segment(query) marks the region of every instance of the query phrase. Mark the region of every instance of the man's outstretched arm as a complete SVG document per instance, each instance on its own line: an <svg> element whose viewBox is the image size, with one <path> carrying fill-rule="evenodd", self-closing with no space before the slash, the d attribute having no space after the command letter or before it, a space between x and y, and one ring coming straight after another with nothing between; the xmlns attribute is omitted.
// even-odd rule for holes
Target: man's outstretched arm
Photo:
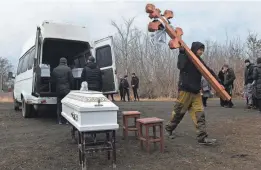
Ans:
<svg viewBox="0 0 261 170"><path fill-rule="evenodd" d="M178 59L177 66L179 70L185 69L184 68L188 61L189 60L187 55L186 54L184 49L182 48L180 48L179 51Z"/></svg>

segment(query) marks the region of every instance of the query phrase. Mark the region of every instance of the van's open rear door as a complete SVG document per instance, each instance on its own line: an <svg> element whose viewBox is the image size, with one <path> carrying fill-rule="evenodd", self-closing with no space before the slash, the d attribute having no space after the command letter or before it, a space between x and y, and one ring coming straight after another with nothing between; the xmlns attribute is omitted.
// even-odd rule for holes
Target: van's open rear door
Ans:
<svg viewBox="0 0 261 170"><path fill-rule="evenodd" d="M36 37L35 48L36 50L34 60L33 72L32 91L32 95L38 97L40 96L40 91L39 87L40 89L41 74L41 70L39 65L40 63L41 46L41 31L40 27L37 27Z"/></svg>
<svg viewBox="0 0 261 170"><path fill-rule="evenodd" d="M113 37L111 36L94 42L94 55L96 59L96 62L99 68L102 70L103 74L103 93L106 94L110 94L117 93L118 91L118 85L117 80L116 69L115 58L113 50Z"/></svg>

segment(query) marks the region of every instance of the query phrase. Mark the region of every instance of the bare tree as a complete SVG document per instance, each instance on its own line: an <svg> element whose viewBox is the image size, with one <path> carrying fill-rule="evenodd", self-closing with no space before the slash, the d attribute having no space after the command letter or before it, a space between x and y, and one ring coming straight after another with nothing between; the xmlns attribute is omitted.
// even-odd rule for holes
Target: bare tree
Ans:
<svg viewBox="0 0 261 170"><path fill-rule="evenodd" d="M0 77L1 87L2 89L6 87L4 86L6 85L3 83L7 81L8 73L9 72L11 71L13 67L9 60L7 58L1 57L0 57Z"/></svg>
<svg viewBox="0 0 261 170"><path fill-rule="evenodd" d="M247 48L248 46L247 52L248 58L252 60L256 60L259 57L261 57L261 40L256 37L258 37L257 33L249 33L248 37L247 38Z"/></svg>
<svg viewBox="0 0 261 170"><path fill-rule="evenodd" d="M122 56L123 58L124 63L121 63L124 67L126 70L125 69L125 74L129 74L129 66L128 64L130 60L129 59L129 54L130 50L129 49L129 45L132 40L132 27L134 20L134 18L127 20L124 19L124 22L126 29L124 29L119 26L113 21L111 22L112 26L113 26L117 29L118 35L118 41L115 41L114 45L117 50L121 53L117 53L118 55L116 56L120 57L120 55L118 54L121 54L121 58Z"/></svg>

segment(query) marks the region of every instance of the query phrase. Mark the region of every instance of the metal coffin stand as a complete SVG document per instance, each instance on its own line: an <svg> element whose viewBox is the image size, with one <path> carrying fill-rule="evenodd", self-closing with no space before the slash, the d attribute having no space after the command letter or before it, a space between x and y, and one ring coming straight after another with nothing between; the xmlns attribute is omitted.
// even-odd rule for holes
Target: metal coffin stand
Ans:
<svg viewBox="0 0 261 170"><path fill-rule="evenodd" d="M62 101L62 116L69 121L72 126L71 133L73 139L78 142L79 159L82 170L86 170L88 166L87 163L87 156L99 152L107 152L107 157L110 161L112 156L112 164L113 168L116 168L116 149L115 145L116 141L116 130L120 127L117 123L117 113L119 109L118 107L99 92L87 91L71 91ZM100 139L97 138L98 134L104 135L104 138Z"/></svg>
<svg viewBox="0 0 261 170"><path fill-rule="evenodd" d="M78 145L79 157L80 165L82 166L82 170L87 170L87 155L91 155L93 153L107 151L107 156L109 161L111 158L111 152L112 154L112 164L113 168L116 168L116 146L115 148L116 139L115 130L110 130L91 132L81 132L77 130L78 136ZM106 139L104 140L96 140L96 134L101 134L99 133L106 134ZM88 136L91 136L92 140L88 140ZM73 139L75 139L75 136L73 136Z"/></svg>

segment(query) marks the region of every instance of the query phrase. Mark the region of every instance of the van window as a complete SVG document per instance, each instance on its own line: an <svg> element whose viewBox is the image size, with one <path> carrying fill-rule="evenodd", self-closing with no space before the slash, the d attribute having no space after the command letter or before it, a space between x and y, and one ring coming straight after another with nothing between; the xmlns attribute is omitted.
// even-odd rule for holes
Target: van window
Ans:
<svg viewBox="0 0 261 170"><path fill-rule="evenodd" d="M28 67L28 61L30 52L27 52L23 57L23 61L21 71L21 73L25 73L23 72L27 71Z"/></svg>
<svg viewBox="0 0 261 170"><path fill-rule="evenodd" d="M20 58L19 63L17 69L17 74L18 76L21 72L21 68L23 60L21 59Z"/></svg>
<svg viewBox="0 0 261 170"><path fill-rule="evenodd" d="M97 65L101 68L103 67L107 67L112 65L112 61L111 48L109 45L107 45L96 49L96 61Z"/></svg>
<svg viewBox="0 0 261 170"><path fill-rule="evenodd" d="M28 66L28 70L32 69L34 61L35 53L35 48L33 48L30 53L29 56Z"/></svg>

